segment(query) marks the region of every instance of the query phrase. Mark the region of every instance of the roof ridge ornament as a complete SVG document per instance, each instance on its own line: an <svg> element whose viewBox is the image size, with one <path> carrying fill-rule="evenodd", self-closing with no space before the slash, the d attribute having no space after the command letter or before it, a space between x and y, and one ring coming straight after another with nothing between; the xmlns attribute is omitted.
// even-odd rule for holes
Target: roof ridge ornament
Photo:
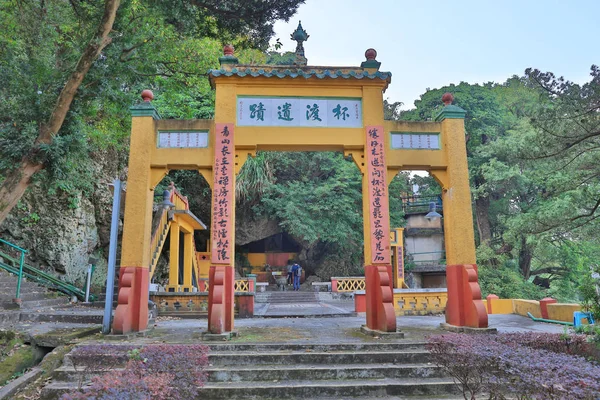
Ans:
<svg viewBox="0 0 600 400"><path fill-rule="evenodd" d="M294 65L303 66L307 66L307 59L304 51L303 42L307 40L309 36L302 26L300 20L297 29L291 34L291 40L296 41L297 43L295 54L295 58Z"/></svg>
<svg viewBox="0 0 600 400"><path fill-rule="evenodd" d="M367 69L373 69L377 71L379 70L381 63L376 60L377 55L377 51L374 48L370 48L366 50L365 55L366 61L365 61L361 63L361 67Z"/></svg>

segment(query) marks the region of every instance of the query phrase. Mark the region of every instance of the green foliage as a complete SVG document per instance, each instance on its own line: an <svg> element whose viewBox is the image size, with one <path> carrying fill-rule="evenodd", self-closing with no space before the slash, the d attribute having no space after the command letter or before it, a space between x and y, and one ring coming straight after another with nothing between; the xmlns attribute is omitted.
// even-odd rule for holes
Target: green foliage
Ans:
<svg viewBox="0 0 600 400"><path fill-rule="evenodd" d="M118 9L109 44L94 63L77 92L66 119L50 144L38 146L35 141L54 109L57 97L97 27L103 12L103 2L26 1L4 0L0 2L0 144L0 176L18 166L24 156L43 162L46 170L35 179L44 182L51 193L62 191L71 194L93 191L90 163L81 163L86 159L93 159L96 152L109 150L126 151L130 128L129 106L138 102L141 89L152 88L156 97L154 104L161 110L162 118L212 118L214 106L214 95L207 78L207 69L217 68L223 42L231 42L239 47L237 55L241 62L264 63L266 56L255 48L264 50L273 33L273 23L278 20L289 20L303 0L286 0L275 2L265 2L261 0L210 0L175 3L163 0L148 2L136 0L124 1ZM125 157L116 157L119 169L125 165Z"/></svg>
<svg viewBox="0 0 600 400"><path fill-rule="evenodd" d="M255 204L266 191L274 181L273 173L269 161L269 156L265 152L260 152L254 157L248 157L236 179L236 201L245 206Z"/></svg>
<svg viewBox="0 0 600 400"><path fill-rule="evenodd" d="M506 265L495 268L490 267L480 264L478 269L479 275L479 282L481 289L483 298L490 294L494 294L505 299L529 299L538 300L544 297L544 292L540 287L524 279L515 264L509 261Z"/></svg>
<svg viewBox="0 0 600 400"><path fill-rule="evenodd" d="M600 264L595 264L586 273L579 289L582 295L582 308L587 311L591 312L596 320L600 320Z"/></svg>
<svg viewBox="0 0 600 400"><path fill-rule="evenodd" d="M347 264L351 270L356 266L362 266L362 189L361 176L354 163L345 159L340 153L317 152L300 152L284 153L272 152L267 156L273 172L274 183L266 188L262 195L260 205L254 206L254 211L260 215L277 218L282 229L288 233L313 254L312 259L316 260L334 257L339 265Z"/></svg>
<svg viewBox="0 0 600 400"><path fill-rule="evenodd" d="M271 51L267 53L268 57L265 64L274 65L293 65L295 61L295 53L291 52L279 53L275 51Z"/></svg>

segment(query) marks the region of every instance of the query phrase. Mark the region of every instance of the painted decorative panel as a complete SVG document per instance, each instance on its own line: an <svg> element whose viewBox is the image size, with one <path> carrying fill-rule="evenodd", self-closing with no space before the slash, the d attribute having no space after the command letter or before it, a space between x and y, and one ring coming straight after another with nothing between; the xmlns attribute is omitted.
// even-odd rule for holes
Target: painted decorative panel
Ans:
<svg viewBox="0 0 600 400"><path fill-rule="evenodd" d="M319 98L297 97L237 97L237 126L273 126L296 127L342 127L353 128L362 127L362 104L360 99L342 98Z"/></svg>
<svg viewBox="0 0 600 400"><path fill-rule="evenodd" d="M420 133L397 133L391 132L391 149L433 149L435 150L440 149L439 133L430 133L426 134Z"/></svg>
<svg viewBox="0 0 600 400"><path fill-rule="evenodd" d="M158 148L204 148L208 147L208 141L209 131L159 131L158 136Z"/></svg>

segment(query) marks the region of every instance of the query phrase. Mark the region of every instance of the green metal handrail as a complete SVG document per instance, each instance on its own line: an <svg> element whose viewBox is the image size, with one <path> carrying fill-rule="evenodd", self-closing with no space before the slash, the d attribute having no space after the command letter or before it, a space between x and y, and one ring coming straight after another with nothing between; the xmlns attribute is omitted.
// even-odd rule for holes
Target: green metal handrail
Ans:
<svg viewBox="0 0 600 400"><path fill-rule="evenodd" d="M0 252L0 257L11 262L12 266L4 262L0 262L0 268L10 273L17 275L18 279L17 284L17 293L16 298L18 299L20 295L21 280L24 277L31 281L44 286L58 290L66 294L77 297L82 300L85 299L85 291L65 282L64 282L49 274L28 265L24 263L24 254L26 250L4 240L0 239L0 242L4 243L22 252L21 253L20 261L19 261L7 254ZM97 297L91 294L90 295L90 300L94 301ZM17 261L19 264L19 269L16 268Z"/></svg>
<svg viewBox="0 0 600 400"><path fill-rule="evenodd" d="M436 262L442 265L446 263L445 255L445 251L434 251L432 252L428 252L406 253L407 258L409 258L410 262L414 263L415 264L420 264ZM419 260L414 260L414 256L424 255L426 254L440 254L441 256L440 258L436 259L431 258L433 259Z"/></svg>
<svg viewBox="0 0 600 400"><path fill-rule="evenodd" d="M20 253L19 269L17 273L18 278L15 299L20 299L20 295L21 283L23 274L24 260L24 256L27 251L24 249L5 240L1 239L0 238L0 242L6 244L11 247L19 251Z"/></svg>

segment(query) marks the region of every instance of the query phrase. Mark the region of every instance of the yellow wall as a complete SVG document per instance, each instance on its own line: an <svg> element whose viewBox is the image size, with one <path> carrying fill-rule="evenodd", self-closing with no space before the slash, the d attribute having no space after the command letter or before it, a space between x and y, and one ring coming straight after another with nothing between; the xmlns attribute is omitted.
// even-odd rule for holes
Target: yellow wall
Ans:
<svg viewBox="0 0 600 400"><path fill-rule="evenodd" d="M548 319L569 322L573 322L573 313L576 311L581 311L581 306L578 304L567 304L556 303L552 304L547 304L548 314Z"/></svg>
<svg viewBox="0 0 600 400"><path fill-rule="evenodd" d="M512 299L492 299L491 302L492 314L512 314L514 311L514 305ZM485 305L487 310L487 301L483 300ZM539 302L538 305L539 307ZM489 314L489 309L488 312Z"/></svg>
<svg viewBox="0 0 600 400"><path fill-rule="evenodd" d="M406 291L398 292L394 292L394 306L396 315L423 315L441 313L444 311L447 301L447 292L445 291L412 292L409 290Z"/></svg>
<svg viewBox="0 0 600 400"><path fill-rule="evenodd" d="M526 312L530 312L535 318L541 318L541 312L539 302L533 300L529 300L513 299L514 309L514 313L520 315L524 316L528 316Z"/></svg>
<svg viewBox="0 0 600 400"><path fill-rule="evenodd" d="M249 253L246 255L251 266L256 267L261 267L265 265L266 263L266 253Z"/></svg>

